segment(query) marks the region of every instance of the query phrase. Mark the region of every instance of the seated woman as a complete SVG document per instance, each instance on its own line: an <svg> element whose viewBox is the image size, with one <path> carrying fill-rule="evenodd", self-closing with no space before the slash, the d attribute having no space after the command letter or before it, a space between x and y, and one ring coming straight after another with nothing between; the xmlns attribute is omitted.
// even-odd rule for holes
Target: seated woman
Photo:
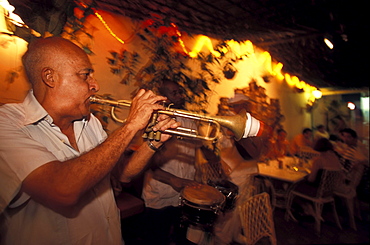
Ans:
<svg viewBox="0 0 370 245"><path fill-rule="evenodd" d="M313 149L321 153L320 154L319 156L313 159L312 167L311 172L308 176L307 180L317 186L318 186L319 182L320 182L322 169L333 170L341 170L342 168L339 158L333 149L333 146L329 140L325 138L320 138L316 143Z"/></svg>
<svg viewBox="0 0 370 245"><path fill-rule="evenodd" d="M295 191L297 191L313 195L315 194L320 183L322 172L322 170L331 170L338 171L342 170L342 166L339 159L337 155L333 150L333 146L329 140L325 138L321 138L316 142L313 149L321 153L319 156L313 159L311 173L295 187ZM303 202L305 203L299 203L303 209L303 214L310 215L314 214L313 206L309 203Z"/></svg>

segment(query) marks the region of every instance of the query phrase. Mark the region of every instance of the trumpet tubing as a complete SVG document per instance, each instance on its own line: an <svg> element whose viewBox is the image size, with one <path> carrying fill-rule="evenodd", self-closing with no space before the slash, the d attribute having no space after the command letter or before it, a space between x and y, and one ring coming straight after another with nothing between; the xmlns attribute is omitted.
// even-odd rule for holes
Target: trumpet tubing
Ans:
<svg viewBox="0 0 370 245"><path fill-rule="evenodd" d="M243 136L245 130L247 118L246 112L244 111L234 116L207 116L194 113L185 110L181 110L169 108L164 109L166 110L161 110L154 112L158 114L164 114L173 117L180 117L208 124L207 132L201 136L197 130L187 128L179 127L175 129L170 129L163 131L166 133L172 134L184 137L194 138L204 140L216 140L221 129L221 126L225 127L232 131L234 135L236 140L240 140ZM112 106L111 111L111 115L114 120L121 123L125 123L125 120L120 119L115 115L114 110L117 107L125 107L129 108L131 105L131 101L125 100L112 100L101 98L94 96L90 96L90 102L93 103Z"/></svg>
<svg viewBox="0 0 370 245"><path fill-rule="evenodd" d="M127 100L112 100L96 97L98 96L91 96L89 99L91 103L93 103L105 105L105 104L108 105L118 107L130 107L131 105L131 101Z"/></svg>
<svg viewBox="0 0 370 245"><path fill-rule="evenodd" d="M106 99L99 97L95 96L91 96L89 99L91 104L92 103L104 105L108 105L111 106L111 117L112 117L114 121L121 123L125 123L126 120L125 119L123 120L118 118L115 113L115 108L120 107L125 107L129 108L131 105L131 101L127 100L112 100Z"/></svg>

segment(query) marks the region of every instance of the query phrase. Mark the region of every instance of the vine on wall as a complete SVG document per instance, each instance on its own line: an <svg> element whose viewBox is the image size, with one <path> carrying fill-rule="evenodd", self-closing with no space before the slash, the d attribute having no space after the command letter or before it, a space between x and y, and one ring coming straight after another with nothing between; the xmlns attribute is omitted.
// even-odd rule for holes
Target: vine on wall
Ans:
<svg viewBox="0 0 370 245"><path fill-rule="evenodd" d="M149 59L147 63L143 64L135 77L138 88L150 89L156 91L162 85L162 80L171 80L177 82L182 88L185 93L186 100L188 104L196 105L199 110L204 110L207 100L207 94L210 90L208 84L212 82L219 83L220 79L207 67L207 63L214 63L213 55L202 55L195 61L185 53L180 44L180 36L179 31L175 25L167 20L163 19L158 16L151 16L153 17L143 23L138 35L142 41L144 50L148 55ZM195 69L190 68L189 64L190 60L192 65Z"/></svg>
<svg viewBox="0 0 370 245"><path fill-rule="evenodd" d="M148 54L148 61L144 64L137 53L130 53L124 50L120 55L116 52L111 52L111 57L108 58L108 63L111 67L112 74L123 76L121 83L126 84L133 82L139 88L149 89L158 92L158 88L162 85L162 81L167 80L171 80L177 82L182 88L185 94L186 100L193 110L206 112L204 108L207 106L207 95L212 92L209 86L213 83L220 83L221 79L233 79L237 71L234 64L243 59L243 56L237 57L225 41L216 45L215 50L221 55L217 58L212 54L199 53L196 58L191 58L182 44L181 34L176 25L172 23L169 20L153 14L152 18L143 22L137 35L141 38L143 50ZM136 94L136 90L131 94Z"/></svg>

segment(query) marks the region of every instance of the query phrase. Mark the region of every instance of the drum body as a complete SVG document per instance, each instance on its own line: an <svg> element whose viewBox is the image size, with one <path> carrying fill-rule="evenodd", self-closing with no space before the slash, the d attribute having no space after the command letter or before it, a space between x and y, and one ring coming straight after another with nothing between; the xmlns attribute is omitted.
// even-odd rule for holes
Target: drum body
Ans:
<svg viewBox="0 0 370 245"><path fill-rule="evenodd" d="M182 208L182 215L181 220L184 225L192 225L198 227L202 229L208 229L212 227L219 213L222 209L224 205L226 197L215 188L207 185L201 185L196 187L185 187L182 191L180 197L180 205Z"/></svg>
<svg viewBox="0 0 370 245"><path fill-rule="evenodd" d="M226 180L221 180L216 182L210 181L208 181L208 185L209 185L215 188L219 191L225 196L226 200L225 199L225 204L222 211L224 212L226 211L233 210L235 207L235 203L239 193L239 189L237 185L236 185L230 181Z"/></svg>

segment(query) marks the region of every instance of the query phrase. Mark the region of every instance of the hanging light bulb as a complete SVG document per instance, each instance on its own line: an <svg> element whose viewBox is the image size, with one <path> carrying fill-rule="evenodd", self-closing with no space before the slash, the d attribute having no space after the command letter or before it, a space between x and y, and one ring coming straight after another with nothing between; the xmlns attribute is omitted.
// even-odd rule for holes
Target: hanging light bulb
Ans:
<svg viewBox="0 0 370 245"><path fill-rule="evenodd" d="M334 47L333 43L327 38L324 38L324 41L327 46L331 49L335 48Z"/></svg>
<svg viewBox="0 0 370 245"><path fill-rule="evenodd" d="M322 96L322 92L319 90L313 90L312 92L313 96L317 99L320 99Z"/></svg>
<svg viewBox="0 0 370 245"><path fill-rule="evenodd" d="M12 33L8 30L7 25L5 19L5 9L0 4L0 33L9 34L10 34Z"/></svg>
<svg viewBox="0 0 370 245"><path fill-rule="evenodd" d="M1 5L4 9L4 16L8 16L7 17L11 23L12 22L15 26L16 25L20 27L24 26L25 24L21 18L21 17L16 14L13 13L13 12L15 9L15 7L9 4L10 3L6 0L0 0L0 7Z"/></svg>
<svg viewBox="0 0 370 245"><path fill-rule="evenodd" d="M349 110L354 110L356 107L356 105L352 102L348 102L347 104L347 108L351 109Z"/></svg>

